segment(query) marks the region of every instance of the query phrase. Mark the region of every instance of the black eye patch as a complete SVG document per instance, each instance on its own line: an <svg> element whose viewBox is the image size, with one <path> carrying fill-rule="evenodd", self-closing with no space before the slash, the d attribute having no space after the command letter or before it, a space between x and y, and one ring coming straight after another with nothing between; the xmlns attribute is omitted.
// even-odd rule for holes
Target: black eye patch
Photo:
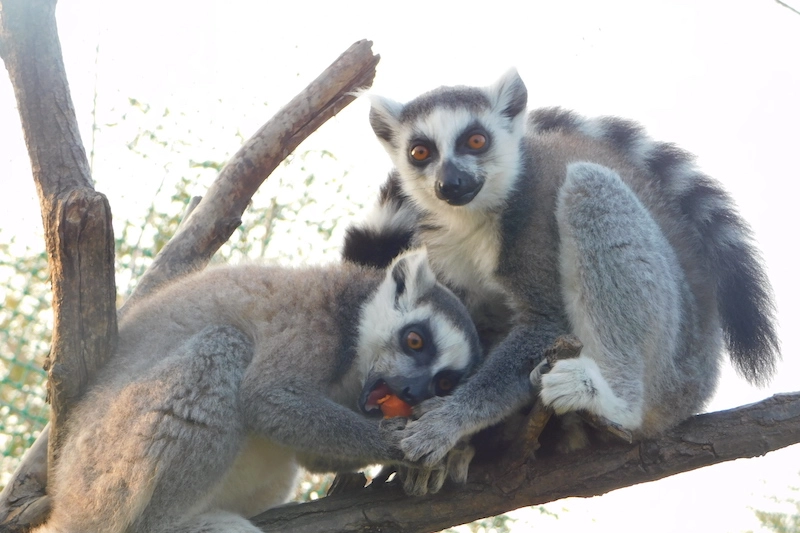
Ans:
<svg viewBox="0 0 800 533"><path fill-rule="evenodd" d="M439 372L433 379L434 391L436 396L446 396L451 394L460 381L463 373L452 369L447 369Z"/></svg>
<svg viewBox="0 0 800 533"><path fill-rule="evenodd" d="M422 137L415 137L408 143L407 156L409 162L416 166L421 167L426 165L438 158L438 151L434 142L428 138Z"/></svg>
<svg viewBox="0 0 800 533"><path fill-rule="evenodd" d="M463 154L479 154L483 153L489 149L491 145L491 135L486 127L477 122L473 122L471 125L464 129L463 133L456 139L456 153Z"/></svg>
<svg viewBox="0 0 800 533"><path fill-rule="evenodd" d="M427 366L433 361L437 354L437 348L431 331L427 322L415 322L407 325L399 331L398 342L401 350L408 356L414 359L415 363L420 366Z"/></svg>

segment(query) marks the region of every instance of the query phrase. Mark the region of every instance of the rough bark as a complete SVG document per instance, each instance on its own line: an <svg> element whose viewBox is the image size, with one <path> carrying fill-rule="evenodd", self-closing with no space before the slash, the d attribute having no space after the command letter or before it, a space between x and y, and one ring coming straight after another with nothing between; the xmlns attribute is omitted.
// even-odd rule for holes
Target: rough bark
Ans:
<svg viewBox="0 0 800 533"><path fill-rule="evenodd" d="M45 489L47 482L47 453L50 425L48 424L31 447L26 452L21 463L0 495L0 531L11 533L24 530L25 526L38 524L43 520L49 510L50 500L45 494Z"/></svg>
<svg viewBox="0 0 800 533"><path fill-rule="evenodd" d="M415 533L430 532L531 505L537 505L571 496L588 497L603 494L612 490L739 458L755 457L800 442L800 393L777 395L758 403L726 411L696 416L658 439L629 444L625 443L538 460L524 453L507 457L501 462L474 466L467 484L459 487L447 486L438 494L421 498L406 497L399 486L368 487L355 493L331 496L312 502L273 509L256 517L253 521L265 532L323 533L392 532Z"/></svg>

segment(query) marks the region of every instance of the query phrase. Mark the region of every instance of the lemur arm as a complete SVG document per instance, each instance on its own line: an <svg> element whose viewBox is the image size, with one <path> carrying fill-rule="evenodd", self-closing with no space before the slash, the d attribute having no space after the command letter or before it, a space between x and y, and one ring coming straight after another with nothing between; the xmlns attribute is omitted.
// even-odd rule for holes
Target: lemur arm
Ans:
<svg viewBox="0 0 800 533"><path fill-rule="evenodd" d="M545 320L541 320L534 324L529 323L517 325L500 344L493 349L477 373L457 388L451 396L437 400L439 405L426 413L418 420L411 422L401 432L401 447L407 460L427 465L439 463L460 440L502 420L533 399L535 392L530 380L530 373L556 338L565 332L554 323Z"/></svg>
<svg viewBox="0 0 800 533"><path fill-rule="evenodd" d="M304 462L313 463L308 467L317 470L350 470L372 464L402 463L403 459L396 433L382 428L381 420L371 419L335 402L310 386L304 384L261 382L256 383L252 380L245 380L240 395L244 411L245 423L249 430L269 438L282 445L295 449ZM387 425L396 428L397 423Z"/></svg>

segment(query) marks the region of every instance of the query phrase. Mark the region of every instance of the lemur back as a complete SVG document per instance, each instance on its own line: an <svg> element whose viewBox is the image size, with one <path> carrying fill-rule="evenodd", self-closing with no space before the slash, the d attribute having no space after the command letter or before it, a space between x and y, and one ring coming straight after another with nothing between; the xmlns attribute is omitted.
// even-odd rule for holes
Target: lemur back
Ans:
<svg viewBox="0 0 800 533"><path fill-rule="evenodd" d="M614 118L587 119L560 109L536 110L526 117L527 90L516 72L510 72L489 88L442 87L405 104L374 96L370 117L372 127L395 165L375 214L366 223L349 229L343 253L357 262L372 243L397 243L396 250L424 243L438 276L463 298L479 325L488 302L500 302L513 314L509 334L495 341L485 363L463 388L409 427L401 444L408 458L438 460L458 438L501 420L537 393L559 413L587 409L625 426L638 436L653 436L702 409L716 386L723 343L739 371L751 382L762 383L772 374L778 351L770 289L747 227L720 186L697 170L690 155L670 144L651 141L637 124ZM553 366L539 365L544 350L560 333L576 332L586 346L580 358ZM399 220L414 221L402 228Z"/></svg>
<svg viewBox="0 0 800 533"><path fill-rule="evenodd" d="M726 347L738 371L751 382L762 385L773 372L779 345L774 325L774 308L771 290L748 224L736 212L733 201L720 184L700 171L695 164L693 155L671 143L653 141L639 124L615 117L585 119L573 112L559 108L546 108L531 112L528 118L528 135L533 139L544 139L552 135L551 145L566 137L591 139L630 164L637 179L629 181L622 176L657 219L661 228L678 254L694 293L709 295L698 299L716 305L722 324Z"/></svg>
<svg viewBox="0 0 800 533"><path fill-rule="evenodd" d="M132 308L120 323L117 352L69 417L66 441L47 489L53 503L52 515L39 532L258 532L246 518L285 501L294 493L299 464L314 471L351 471L374 463L414 466L404 461L390 423L382 423L379 400L392 393L413 406L432 396L448 394L476 365L480 357L477 333L460 301L434 278L424 252L402 255L386 271L347 264L291 269L253 265L213 268L177 281ZM445 479L422 469L406 483L410 492L437 491Z"/></svg>

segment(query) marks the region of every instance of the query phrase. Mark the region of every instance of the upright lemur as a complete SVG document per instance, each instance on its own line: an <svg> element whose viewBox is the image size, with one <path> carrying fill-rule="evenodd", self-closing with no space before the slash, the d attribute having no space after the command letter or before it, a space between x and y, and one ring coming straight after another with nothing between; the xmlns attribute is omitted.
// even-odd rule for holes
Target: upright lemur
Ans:
<svg viewBox="0 0 800 533"><path fill-rule="evenodd" d="M587 119L558 108L535 110L526 116L527 90L517 71L510 71L489 88L440 87L405 104L372 96L370 124L395 165L372 217L348 230L343 256L356 262L383 264L403 248L424 243L436 275L464 300L491 350L475 375L452 395L423 404L424 415L400 431L406 459L438 462L459 439L499 421L527 402L535 392L559 414L586 409L621 425L638 437L653 436L701 410L715 389L724 346L739 372L752 383L764 383L773 371L779 352L771 290L747 226L721 186L695 168L692 156L672 144L652 141L637 124L616 118ZM544 349L560 334L574 332L585 345L580 357L531 370L541 361Z"/></svg>
<svg viewBox="0 0 800 533"><path fill-rule="evenodd" d="M163 532L259 532L246 518L285 501L293 494L299 464L313 471L347 471L378 463L407 464L397 445L394 420L381 422L377 401L391 392L413 405L433 396L448 394L479 361L478 334L459 300L435 279L423 251L402 255L387 271L350 265L289 269L251 265L210 269L177 281L132 308L120 322L117 352L73 411L67 426L67 439L47 488L53 504L49 520L38 532L84 533ZM406 480L413 492L439 489L443 470L420 469ZM449 472L465 478L468 456L462 472Z"/></svg>

